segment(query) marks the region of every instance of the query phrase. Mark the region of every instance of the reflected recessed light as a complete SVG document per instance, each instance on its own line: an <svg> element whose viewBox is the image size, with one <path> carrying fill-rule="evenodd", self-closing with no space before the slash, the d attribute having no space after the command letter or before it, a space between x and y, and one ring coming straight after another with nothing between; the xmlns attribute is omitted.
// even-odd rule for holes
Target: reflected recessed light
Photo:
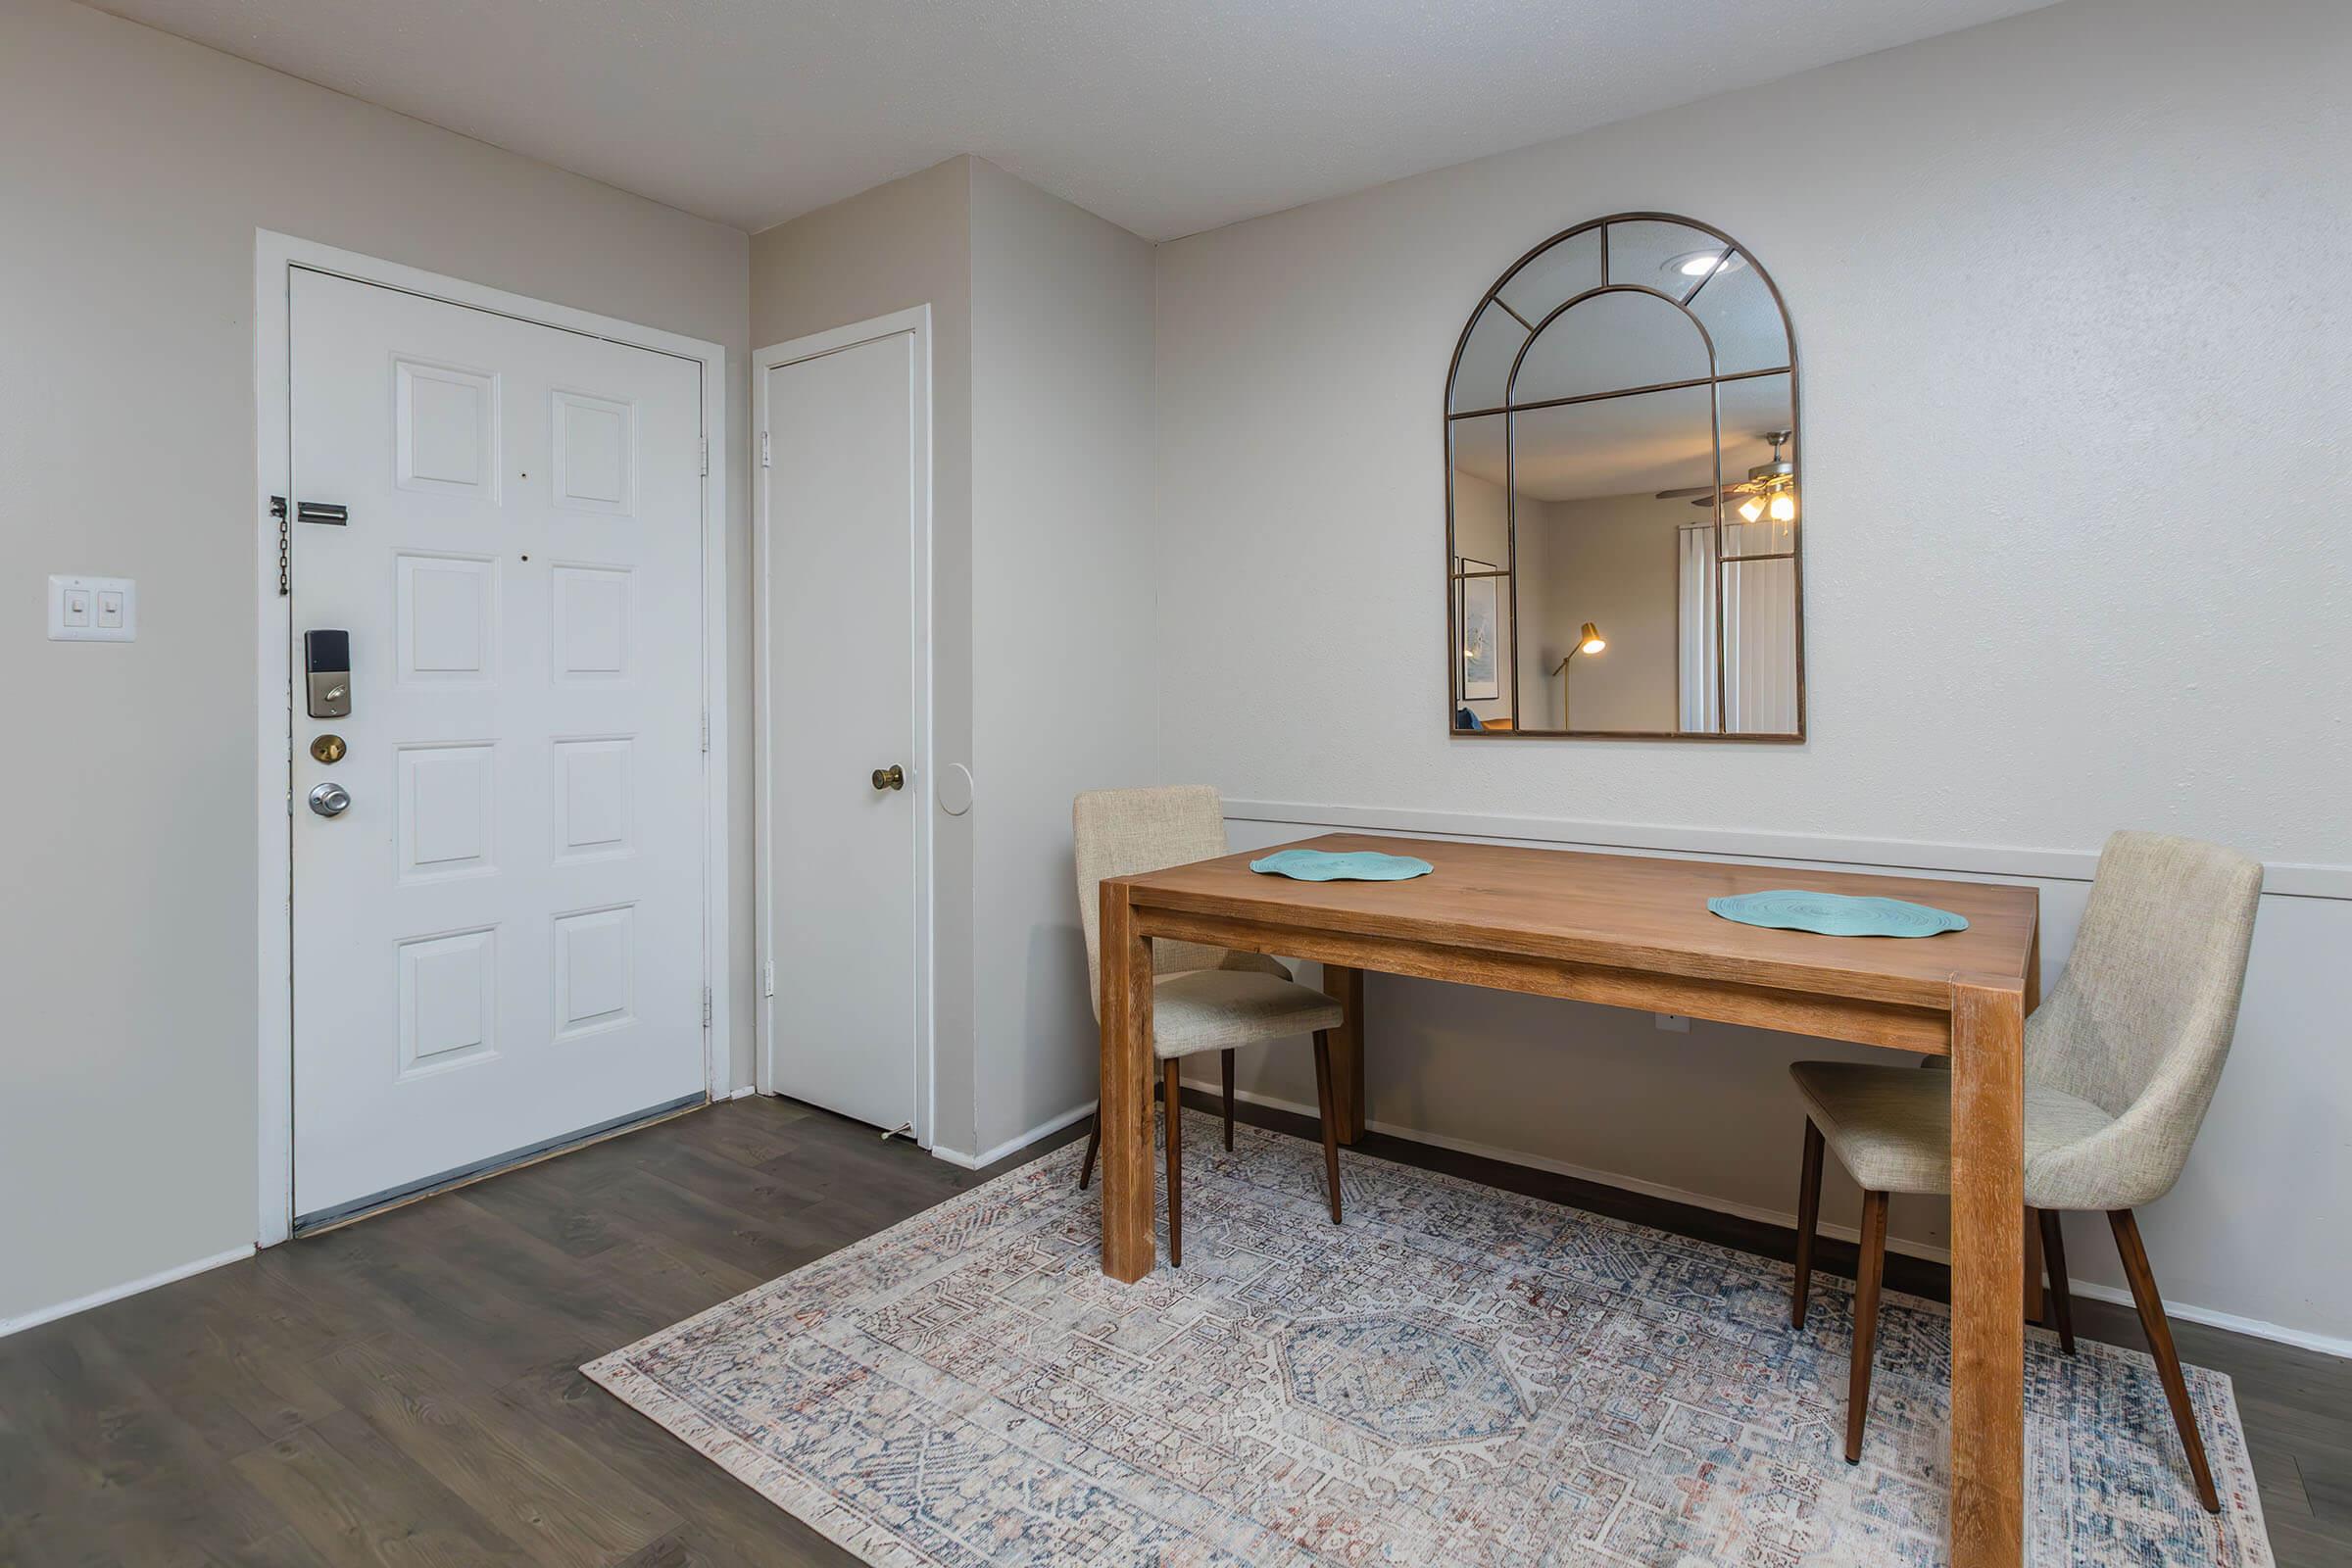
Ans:
<svg viewBox="0 0 2352 1568"><path fill-rule="evenodd" d="M1663 264L1661 270L1693 279L1705 277L1714 272L1727 272L1744 268L1746 260L1737 251L1705 250L1686 253L1671 258Z"/></svg>

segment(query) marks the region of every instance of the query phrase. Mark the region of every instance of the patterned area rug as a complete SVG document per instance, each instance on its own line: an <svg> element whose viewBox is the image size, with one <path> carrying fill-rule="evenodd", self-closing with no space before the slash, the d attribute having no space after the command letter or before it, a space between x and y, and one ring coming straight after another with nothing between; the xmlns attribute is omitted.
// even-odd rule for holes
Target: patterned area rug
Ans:
<svg viewBox="0 0 2352 1568"><path fill-rule="evenodd" d="M1226 1155L1213 1119L1187 1117L1184 1268L1151 1277L1123 1287L1099 1274L1098 1190L1075 1194L1076 1144L590 1365L587 1375L867 1562L878 1564L1599 1564L1669 1568L1927 1565L1944 1561L1948 1335L1943 1309L1900 1296L1886 1301L1864 1462L1848 1467L1840 1453L1851 1312L1845 1282L1818 1279L1807 1331L1787 1326L1788 1268L1764 1259L1368 1157L1344 1153L1346 1225L1327 1221L1318 1146L1244 1127ZM2226 1377L2187 1372L2226 1510L2217 1521L2197 1507L2158 1381L2145 1356L2085 1342L2073 1359L2037 1331L2029 1346L2029 1560L2040 1566L2271 1565L2241 1423Z"/></svg>

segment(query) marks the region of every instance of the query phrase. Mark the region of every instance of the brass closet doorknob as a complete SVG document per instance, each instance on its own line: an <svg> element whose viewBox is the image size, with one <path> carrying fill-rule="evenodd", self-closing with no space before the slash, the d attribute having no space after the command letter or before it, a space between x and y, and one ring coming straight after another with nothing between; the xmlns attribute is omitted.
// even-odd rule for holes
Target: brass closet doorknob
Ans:
<svg viewBox="0 0 2352 1568"><path fill-rule="evenodd" d="M331 733L318 735L309 747L310 754L316 760L330 765L341 760L347 753L347 745L340 736Z"/></svg>
<svg viewBox="0 0 2352 1568"><path fill-rule="evenodd" d="M871 775L872 788L877 791L903 789L905 781L903 766L894 764L886 769L874 769Z"/></svg>

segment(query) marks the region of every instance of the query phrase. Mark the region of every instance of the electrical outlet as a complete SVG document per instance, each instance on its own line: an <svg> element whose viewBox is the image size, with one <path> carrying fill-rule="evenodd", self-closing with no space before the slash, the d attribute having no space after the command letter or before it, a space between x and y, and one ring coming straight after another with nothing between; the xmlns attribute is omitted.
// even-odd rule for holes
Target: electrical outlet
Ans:
<svg viewBox="0 0 2352 1568"><path fill-rule="evenodd" d="M127 642L136 637L136 582L128 579L61 574L48 576L48 639L66 641Z"/></svg>
<svg viewBox="0 0 2352 1568"><path fill-rule="evenodd" d="M1655 1027L1660 1031L1673 1032L1689 1032L1690 1020L1688 1016L1662 1013L1654 1013L1653 1018Z"/></svg>

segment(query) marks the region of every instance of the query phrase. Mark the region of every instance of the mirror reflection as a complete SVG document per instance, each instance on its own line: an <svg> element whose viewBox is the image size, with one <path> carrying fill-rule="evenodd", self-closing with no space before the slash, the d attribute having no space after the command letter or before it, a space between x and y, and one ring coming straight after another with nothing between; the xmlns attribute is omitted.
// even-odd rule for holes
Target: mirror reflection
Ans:
<svg viewBox="0 0 2352 1568"><path fill-rule="evenodd" d="M1803 731L1799 555L1802 510L1792 348L1777 295L1758 264L1727 237L1701 224L1645 215L1582 224L1530 256L1496 283L1464 327L1447 395L1449 728L1463 734L1800 739Z"/></svg>

